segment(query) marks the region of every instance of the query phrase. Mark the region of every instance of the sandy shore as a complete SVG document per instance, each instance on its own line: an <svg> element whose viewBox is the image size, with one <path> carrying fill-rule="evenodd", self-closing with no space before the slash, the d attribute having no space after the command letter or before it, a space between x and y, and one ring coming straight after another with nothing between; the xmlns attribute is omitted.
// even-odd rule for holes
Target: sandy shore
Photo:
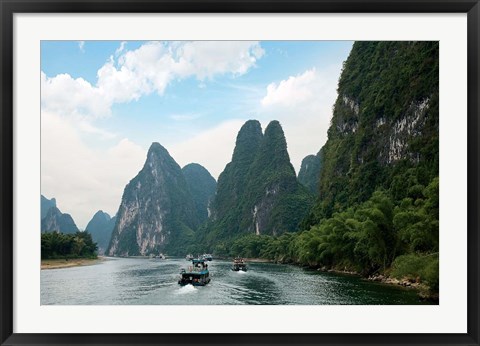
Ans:
<svg viewBox="0 0 480 346"><path fill-rule="evenodd" d="M67 259L69 260L61 259L41 260L41 270L48 269L53 269L66 268L80 266L84 266L97 264L103 261L108 260L104 257L100 257L100 256L96 259Z"/></svg>

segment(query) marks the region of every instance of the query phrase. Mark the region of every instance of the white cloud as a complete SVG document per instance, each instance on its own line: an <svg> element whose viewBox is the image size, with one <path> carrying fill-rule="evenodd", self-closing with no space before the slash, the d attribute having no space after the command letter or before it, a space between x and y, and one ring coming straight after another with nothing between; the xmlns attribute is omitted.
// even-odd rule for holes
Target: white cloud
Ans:
<svg viewBox="0 0 480 346"><path fill-rule="evenodd" d="M47 77L42 71L41 76L41 100L42 111L55 112L62 114L74 116L91 117L97 118L110 115L111 101L105 97L105 91L92 86L89 82L81 78L73 79L69 74L60 74L52 78Z"/></svg>
<svg viewBox="0 0 480 346"><path fill-rule="evenodd" d="M316 80L316 71L314 67L313 69L305 71L303 74L296 76L290 76L287 80L283 80L277 85L276 83L272 83L267 86L267 95L261 100L262 106L282 105L287 106L292 106L306 101L312 97L312 84L314 84Z"/></svg>
<svg viewBox="0 0 480 346"><path fill-rule="evenodd" d="M83 54L85 51L84 49L85 41L79 41L78 44L79 49Z"/></svg>
<svg viewBox="0 0 480 346"><path fill-rule="evenodd" d="M173 80L194 77L201 81L212 78L216 75L229 74L233 76L242 75L255 65L256 61L264 55L264 51L257 42L237 41L230 42L222 41L172 42L166 43L153 41L146 43L137 49L124 52L125 42L121 43L115 54L97 71L97 84L93 85L81 78L74 79L69 74L62 74L52 77L47 77L42 71L42 109L48 111L63 112L67 114L77 114L90 117L110 116L112 104L117 103L125 103L155 92L162 95L167 87Z"/></svg>
<svg viewBox="0 0 480 346"><path fill-rule="evenodd" d="M120 44L119 48L117 48L115 52L115 56L119 56L123 51L127 43L127 41L122 41Z"/></svg>
<svg viewBox="0 0 480 346"><path fill-rule="evenodd" d="M145 159L146 151L139 146L127 139L123 139L106 149L92 149L84 142L78 128L64 117L54 113L43 111L41 122L42 140L42 156L41 171L42 181L41 190L43 194L50 198L55 197L62 212L70 213L79 227L84 228L97 210L103 210L112 215L116 213L119 206L124 187L138 172L141 168Z"/></svg>
<svg viewBox="0 0 480 346"><path fill-rule="evenodd" d="M200 164L206 168L216 180L228 162L230 162L234 148L237 134L245 120L236 120L226 121L187 140L182 142L170 145L167 148L171 155L176 161L182 167L189 163L195 162Z"/></svg>
<svg viewBox="0 0 480 346"><path fill-rule="evenodd" d="M241 75L246 73L249 69L255 65L256 61L264 55L264 51L257 42L243 41L197 41L193 42L187 42L178 46L174 55L178 56L174 69L179 76L184 77L194 75L201 80L214 77L217 74L225 74L230 73L234 75Z"/></svg>
<svg viewBox="0 0 480 346"><path fill-rule="evenodd" d="M287 141L290 159L298 175L302 159L309 154L316 154L327 140L327 132L332 115L332 111L337 95L336 91L342 65L338 64L319 69L319 67L310 69L296 76L291 76L277 84L273 82L266 87L264 96L259 103L258 114L264 128L272 120L279 120L284 130Z"/></svg>

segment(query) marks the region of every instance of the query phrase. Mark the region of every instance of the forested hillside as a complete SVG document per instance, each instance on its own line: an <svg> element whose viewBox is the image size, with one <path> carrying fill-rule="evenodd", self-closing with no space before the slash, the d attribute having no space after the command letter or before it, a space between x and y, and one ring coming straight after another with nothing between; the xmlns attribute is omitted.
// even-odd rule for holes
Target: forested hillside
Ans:
<svg viewBox="0 0 480 346"><path fill-rule="evenodd" d="M263 133L260 123L256 120L249 120L243 125L238 134L231 162L227 164L224 170L219 177L215 196L211 206L211 216L207 223L197 232L196 243L191 248L192 252L208 250L219 255L228 255L231 242L245 235L271 235L275 236L288 232L295 232L298 228L299 224L309 211L313 203L313 195L302 185L298 181L287 150L287 142L281 124L277 121L270 122Z"/></svg>

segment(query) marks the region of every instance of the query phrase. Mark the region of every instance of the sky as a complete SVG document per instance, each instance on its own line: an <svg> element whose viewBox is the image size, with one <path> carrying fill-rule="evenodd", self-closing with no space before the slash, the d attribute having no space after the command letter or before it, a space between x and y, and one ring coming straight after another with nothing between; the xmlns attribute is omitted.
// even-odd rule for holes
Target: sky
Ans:
<svg viewBox="0 0 480 346"><path fill-rule="evenodd" d="M192 162L202 164L216 180L232 156L237 133L246 120L258 119L264 129L272 119L280 121L286 137L290 159L297 173L305 156L317 153L326 141L342 65L350 52L353 42L346 41L121 41L41 41L41 193L48 198L55 197L60 210L71 215L79 228L84 229L97 210L102 210L113 216L117 212L125 185L142 169L150 144L155 141L161 143L181 167Z"/></svg>

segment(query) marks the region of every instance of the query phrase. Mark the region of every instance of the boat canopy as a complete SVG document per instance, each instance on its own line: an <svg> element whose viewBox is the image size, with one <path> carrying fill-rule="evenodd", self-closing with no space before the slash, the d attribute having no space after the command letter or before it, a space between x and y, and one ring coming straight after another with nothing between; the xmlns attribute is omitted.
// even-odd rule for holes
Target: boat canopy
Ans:
<svg viewBox="0 0 480 346"><path fill-rule="evenodd" d="M180 274L184 277L192 276L193 277L199 277L203 275L209 274L210 273L206 270L202 271L196 272L185 272Z"/></svg>

